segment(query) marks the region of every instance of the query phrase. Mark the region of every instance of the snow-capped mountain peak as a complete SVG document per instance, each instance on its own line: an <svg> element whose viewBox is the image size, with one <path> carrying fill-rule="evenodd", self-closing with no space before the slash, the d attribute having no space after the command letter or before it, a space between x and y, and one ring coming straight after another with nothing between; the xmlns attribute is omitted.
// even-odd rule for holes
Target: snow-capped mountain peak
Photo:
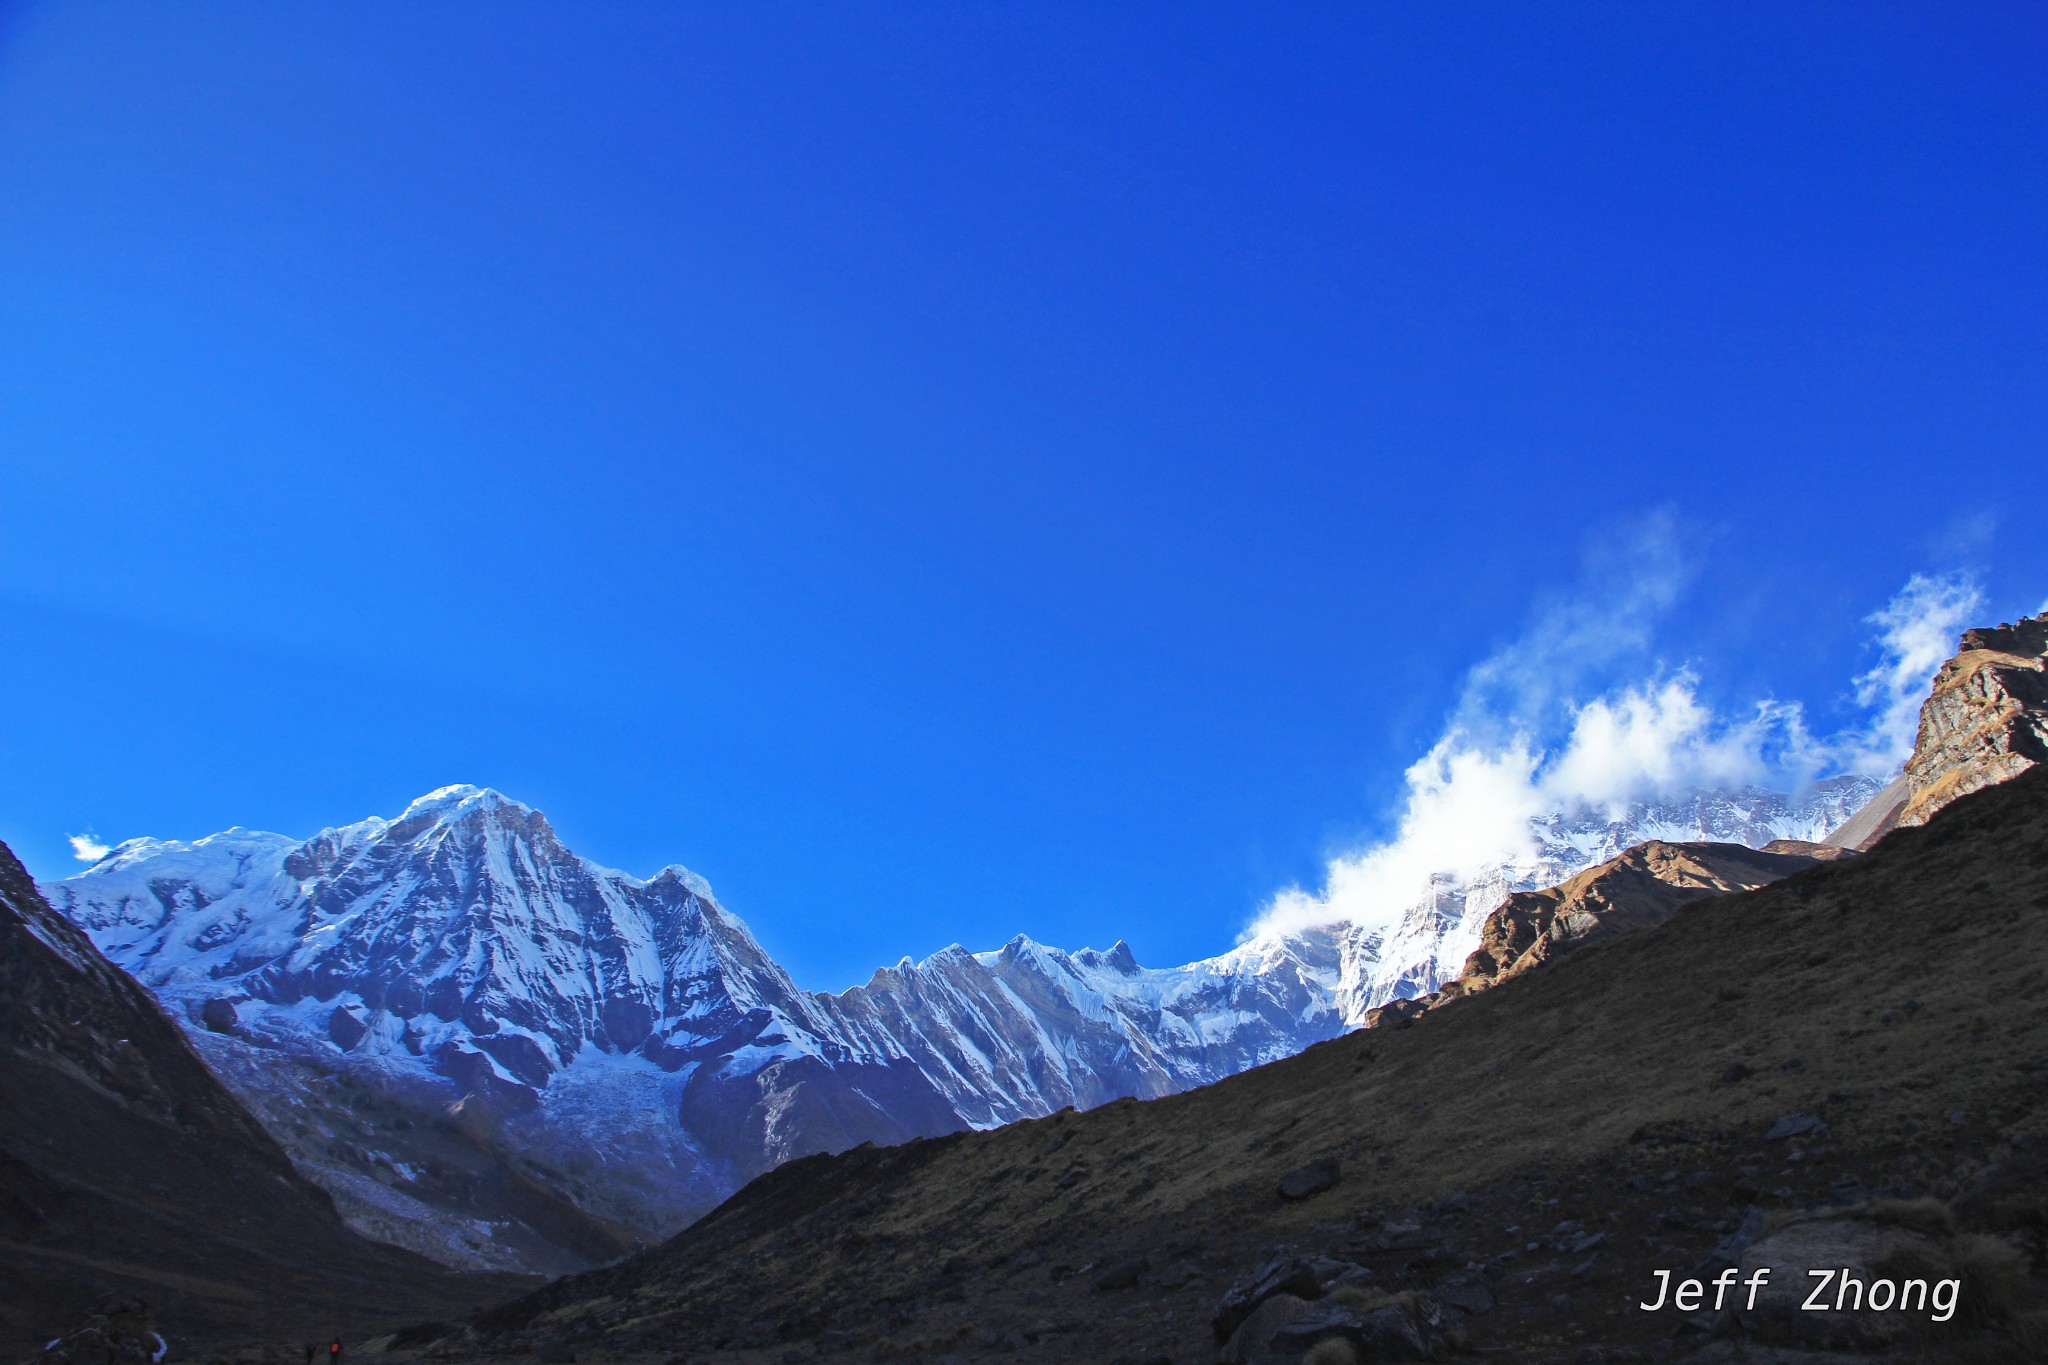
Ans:
<svg viewBox="0 0 2048 1365"><path fill-rule="evenodd" d="M486 810L504 806L511 806L530 814L529 808L508 799L494 789L467 784L452 784L434 790L412 801L398 817L400 823L421 815L461 812L464 808Z"/></svg>

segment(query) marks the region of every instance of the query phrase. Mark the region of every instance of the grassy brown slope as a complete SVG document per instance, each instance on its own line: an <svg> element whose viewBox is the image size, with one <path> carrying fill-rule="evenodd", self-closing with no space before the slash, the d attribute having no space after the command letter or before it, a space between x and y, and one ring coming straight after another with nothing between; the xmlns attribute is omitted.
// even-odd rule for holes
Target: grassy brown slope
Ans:
<svg viewBox="0 0 2048 1365"><path fill-rule="evenodd" d="M580 1344L585 1358L646 1354L777 1360L856 1345L880 1358L1022 1347L1012 1360L1208 1359L1207 1308L1244 1258L1274 1242L1341 1250L1361 1206L1393 1211L1469 1191L1446 1236L1458 1259L1507 1260L1524 1237L1510 1228L1574 1216L1612 1229L1611 1254L1588 1276L1520 1260L1502 1280L1503 1310L1475 1323L1474 1339L1541 1350L1549 1339L1612 1339L1651 1329L1616 1306L1656 1266L1687 1265L1714 1240L1714 1216L1754 1199L1798 1206L1841 1181L1947 1190L2041 1120L2048 1041L2048 770L1961 799L1924 828L1898 831L1865 857L1821 866L1757 891L1692 904L1659 927L1590 948L1402 1028L1351 1035L1195 1092L933 1141L799 1161L761 1178L682 1236L616 1267L569 1279L484 1316L475 1349L492 1354L545 1335ZM1761 1131L1792 1110L1824 1115L1833 1133L1796 1168ZM1347 1178L1334 1190L1298 1204L1278 1201L1274 1182L1310 1158L1340 1160ZM1079 1269L1142 1251L1154 1268L1136 1291L1098 1293ZM1544 1294L1552 1323L1513 1294ZM1643 1138L1683 1133L1684 1144L1650 1148ZM1385 1275L1433 1273L1418 1262Z"/></svg>

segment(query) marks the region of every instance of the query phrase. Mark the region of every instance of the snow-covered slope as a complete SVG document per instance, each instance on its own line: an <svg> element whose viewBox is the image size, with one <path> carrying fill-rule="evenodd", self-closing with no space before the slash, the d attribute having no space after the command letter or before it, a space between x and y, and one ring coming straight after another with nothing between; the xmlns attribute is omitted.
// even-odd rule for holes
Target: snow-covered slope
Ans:
<svg viewBox="0 0 2048 1365"><path fill-rule="evenodd" d="M192 843L129 840L81 875L50 885L53 902L192 1026L204 1051L360 1221L387 1233L421 1217L423 1162L405 1158L421 1119L464 1099L475 1138L507 1153L509 1195L439 1211L492 1226L419 1245L433 1254L490 1265L534 1178L568 1204L645 1235L668 1233L770 1164L813 1151L952 1131L960 1120L914 1065L842 1043L832 1013L791 981L695 876L672 867L645 881L595 866L564 848L542 815L486 789L450 786L412 803L396 820L370 819L301 841L238 829ZM321 1081L336 1065L364 1078L410 1125L364 1137L335 1132L353 1098L322 1096ZM545 1269L589 1259L590 1230L573 1226L550 1241L562 1256L525 1250L509 1262ZM297 1130L309 1107L322 1116L306 1133Z"/></svg>
<svg viewBox="0 0 2048 1365"><path fill-rule="evenodd" d="M998 951L974 954L956 946L913 965L908 959L830 1001L850 1041L915 1063L970 1125L985 1126L1126 1097L1157 1097L1288 1055L1344 1030L1333 1004L1339 964L1332 945L1321 937L1253 942L1216 958L1162 971L1142 968L1121 939L1108 951L1064 952L1019 936Z"/></svg>
<svg viewBox="0 0 2048 1365"><path fill-rule="evenodd" d="M1167 969L1141 967L1127 944L1070 953L1019 937L994 952L945 951L878 971L867 984L836 996L802 991L696 876L671 866L647 881L596 866L563 847L543 815L484 788L444 787L401 812L299 839L238 829L189 843L132 839L79 875L45 887L51 902L170 1005L214 1065L360 1227L456 1263L559 1270L671 1231L768 1166L809 1152L904 1139L1198 1086L1339 1034L1391 997L1424 994L1459 971L1485 917L1510 891L1550 885L1641 840L1819 840L1878 785L1843 778L1793 798L1759 789L1536 823L1530 859L1436 887L1416 906L1392 907L1378 926L1336 925L1256 938L1214 958Z"/></svg>

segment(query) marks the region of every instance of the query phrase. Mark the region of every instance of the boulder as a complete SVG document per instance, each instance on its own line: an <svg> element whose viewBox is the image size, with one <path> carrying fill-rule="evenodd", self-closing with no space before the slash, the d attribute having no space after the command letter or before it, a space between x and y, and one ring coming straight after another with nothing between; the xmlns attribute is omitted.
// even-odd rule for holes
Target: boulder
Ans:
<svg viewBox="0 0 2048 1365"><path fill-rule="evenodd" d="M1807 1136L1816 1136L1826 1132L1828 1125L1817 1116L1796 1113L1781 1117L1764 1135L1764 1141L1778 1141Z"/></svg>
<svg viewBox="0 0 2048 1365"><path fill-rule="evenodd" d="M1277 1191L1282 1200L1293 1201L1305 1200L1335 1187L1342 1180L1341 1168L1335 1160L1326 1158L1314 1161L1286 1175L1278 1184Z"/></svg>
<svg viewBox="0 0 2048 1365"><path fill-rule="evenodd" d="M1229 1340L1261 1304L1277 1295L1288 1295L1305 1301L1321 1297L1321 1285L1313 1266L1306 1260L1281 1250L1275 1253L1231 1286L1221 1298L1212 1316L1212 1329L1218 1342Z"/></svg>
<svg viewBox="0 0 2048 1365"><path fill-rule="evenodd" d="M1795 1220L1750 1246L1741 1256L1740 1269L1745 1279L1761 1267L1769 1267L1772 1274L1751 1308L1746 1296L1735 1304L1735 1316L1744 1332L1774 1344L1825 1350L1881 1348L1896 1341L1914 1321L1925 1322L1925 1310L1916 1315L1845 1308L1835 1311L1835 1287L1832 1282L1823 1296L1831 1311L1804 1311L1802 1304L1816 1287L1810 1269L1845 1271L1864 1284L1888 1277L1881 1266L1897 1257L1926 1265L1941 1263L1941 1245L1918 1231L1849 1214L1825 1214Z"/></svg>
<svg viewBox="0 0 2048 1365"><path fill-rule="evenodd" d="M1443 1304L1469 1314L1478 1315L1491 1311L1496 1301L1491 1289L1478 1275L1463 1275L1451 1278L1438 1285L1433 1292L1436 1299Z"/></svg>
<svg viewBox="0 0 2048 1365"><path fill-rule="evenodd" d="M1092 1286L1100 1293L1134 1288L1150 1267L1149 1259L1142 1254L1112 1261L1091 1279Z"/></svg>
<svg viewBox="0 0 2048 1365"><path fill-rule="evenodd" d="M40 1355L38 1365L155 1365L168 1353L165 1341L154 1329L146 1306L139 1300L110 1295L102 1298L71 1331L47 1343Z"/></svg>
<svg viewBox="0 0 2048 1365"><path fill-rule="evenodd" d="M1277 1333L1310 1307L1307 1300L1292 1294L1281 1293L1268 1297L1243 1319L1225 1343L1221 1356L1226 1365L1249 1365L1272 1353L1269 1348Z"/></svg>
<svg viewBox="0 0 2048 1365"><path fill-rule="evenodd" d="M352 1050L368 1033L368 1026L358 1012L345 1007L338 1007L330 1013L328 1021L328 1034L333 1043L344 1052Z"/></svg>
<svg viewBox="0 0 2048 1365"><path fill-rule="evenodd" d="M226 997L214 997L205 1001L200 1010L200 1022L211 1032L222 1034L233 1034L239 1022L238 1013L234 1002Z"/></svg>
<svg viewBox="0 0 2048 1365"><path fill-rule="evenodd" d="M1441 1313L1434 1301L1419 1295L1406 1295L1378 1307L1356 1308L1333 1301L1306 1306L1268 1334L1263 1348L1272 1355L1300 1358L1322 1342L1335 1338L1349 1341L1367 1362L1428 1360L1435 1345Z"/></svg>

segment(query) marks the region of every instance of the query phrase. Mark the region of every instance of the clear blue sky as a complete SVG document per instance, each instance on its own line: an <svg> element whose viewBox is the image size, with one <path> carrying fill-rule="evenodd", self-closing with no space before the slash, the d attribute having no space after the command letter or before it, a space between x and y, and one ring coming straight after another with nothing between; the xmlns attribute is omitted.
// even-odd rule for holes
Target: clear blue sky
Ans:
<svg viewBox="0 0 2048 1365"><path fill-rule="evenodd" d="M806 985L842 987L896 956L1026 933L1071 947L1124 935L1157 964L1218 951L1269 895L1376 826L1473 665L1576 579L1582 555L1658 508L1680 529L1698 575L1656 646L1729 706L1768 692L1828 714L1869 657L1862 618L1917 570L1970 569L2005 616L2047 597L2048 13L2036 4L1716 4L1681 5L10 5L0 18L0 833L45 877L71 868L65 835L193 837L235 823L308 834L470 780L542 807L579 852L641 874L672 860L700 869Z"/></svg>

